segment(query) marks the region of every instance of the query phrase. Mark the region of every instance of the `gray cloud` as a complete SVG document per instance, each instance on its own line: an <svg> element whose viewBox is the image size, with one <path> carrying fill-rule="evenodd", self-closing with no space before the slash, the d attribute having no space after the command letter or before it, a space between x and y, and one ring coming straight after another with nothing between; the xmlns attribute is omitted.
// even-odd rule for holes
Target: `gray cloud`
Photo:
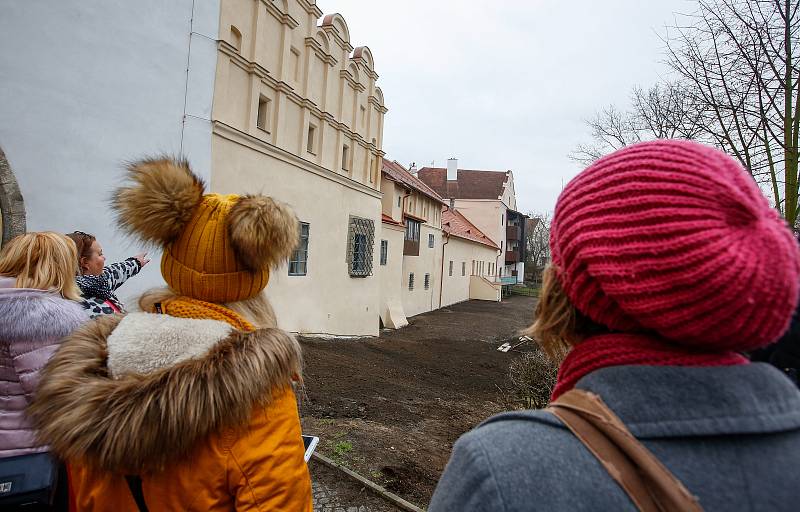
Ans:
<svg viewBox="0 0 800 512"><path fill-rule="evenodd" d="M447 157L456 156L461 168L514 170L519 209L526 211L551 211L562 186L581 169L566 156L577 144L590 139L583 120L611 102L625 107L632 86L648 86L666 72L659 35L673 19L673 12L691 10L693 3L686 0L607 0L455 1L409 0L402 2L355 0L322 0L319 4L325 13L339 12L347 19L353 46L367 45L372 50L388 109L384 132L384 148L388 157L407 165L414 160L419 165L444 165Z"/></svg>

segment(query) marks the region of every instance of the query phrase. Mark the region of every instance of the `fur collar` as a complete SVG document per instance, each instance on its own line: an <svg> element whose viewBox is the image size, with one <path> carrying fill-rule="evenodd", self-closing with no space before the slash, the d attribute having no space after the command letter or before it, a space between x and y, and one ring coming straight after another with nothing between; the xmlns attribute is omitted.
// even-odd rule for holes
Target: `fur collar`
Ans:
<svg viewBox="0 0 800 512"><path fill-rule="evenodd" d="M296 340L280 329L269 328L247 333L225 329L201 320L165 319L163 315L141 313L134 316L103 316L85 325L64 341L60 349L44 369L34 402L28 412L39 432L39 438L64 460L81 460L99 469L121 472L160 471L169 463L188 454L197 441L225 429L246 427L254 406L270 404L273 391L288 387L300 372L300 349ZM135 362L137 355L143 355L144 364ZM184 348L169 348L171 340ZM148 348L158 353L147 358Z"/></svg>
<svg viewBox="0 0 800 512"><path fill-rule="evenodd" d="M110 375L116 379L127 374L148 374L161 368L169 367L186 360L204 355L216 344L229 336L233 330L229 324L213 320L197 320L145 313L132 313L125 316L107 339L107 365Z"/></svg>
<svg viewBox="0 0 800 512"><path fill-rule="evenodd" d="M38 341L62 338L70 333L82 323L88 321L89 317L79 303L65 299L55 292L43 290L13 287L14 279L0 276L0 339L11 342L16 341Z"/></svg>

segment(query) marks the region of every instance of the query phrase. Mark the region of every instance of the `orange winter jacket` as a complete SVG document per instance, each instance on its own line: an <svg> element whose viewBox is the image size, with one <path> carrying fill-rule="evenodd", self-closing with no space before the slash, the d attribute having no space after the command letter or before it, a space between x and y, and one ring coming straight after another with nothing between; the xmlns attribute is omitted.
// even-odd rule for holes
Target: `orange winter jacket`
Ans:
<svg viewBox="0 0 800 512"><path fill-rule="evenodd" d="M140 475L143 495L149 511L268 511L311 512L311 482L304 456L298 411L290 380L299 373L300 361L298 342L279 329L262 329L249 333L238 332L223 322L176 318L145 313L132 313L122 317L104 317L88 324L66 340L44 371L35 402L29 411L42 436L55 452L69 462L71 489L76 510L124 512L138 510L124 476Z"/></svg>

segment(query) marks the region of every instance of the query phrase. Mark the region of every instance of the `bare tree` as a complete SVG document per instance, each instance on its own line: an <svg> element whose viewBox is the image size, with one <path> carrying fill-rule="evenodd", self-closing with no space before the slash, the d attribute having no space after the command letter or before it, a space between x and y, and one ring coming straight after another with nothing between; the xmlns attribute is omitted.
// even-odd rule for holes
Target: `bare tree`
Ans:
<svg viewBox="0 0 800 512"><path fill-rule="evenodd" d="M587 165L607 153L640 141L661 138L673 138L696 139L703 135L702 123L704 119L702 107L684 84L677 82L666 82L652 86L646 90L639 87L633 89L631 96L631 109L623 112L613 105L604 109L586 123L591 128L593 143L588 145L579 145L570 157L575 160Z"/></svg>
<svg viewBox="0 0 800 512"><path fill-rule="evenodd" d="M538 214L530 212L528 214L530 224L525 231L526 253L525 269L533 276L534 280L538 280L544 267L550 260L550 250L549 246L550 228L550 214Z"/></svg>
<svg viewBox="0 0 800 512"><path fill-rule="evenodd" d="M694 101L703 105L703 135L738 159L751 173L756 181L767 186L776 206L791 225L795 224L798 212L798 142L800 99L798 92L798 66L794 57L800 45L800 17L796 0L698 0L698 10L693 14L680 16L665 38L669 66L689 85Z"/></svg>

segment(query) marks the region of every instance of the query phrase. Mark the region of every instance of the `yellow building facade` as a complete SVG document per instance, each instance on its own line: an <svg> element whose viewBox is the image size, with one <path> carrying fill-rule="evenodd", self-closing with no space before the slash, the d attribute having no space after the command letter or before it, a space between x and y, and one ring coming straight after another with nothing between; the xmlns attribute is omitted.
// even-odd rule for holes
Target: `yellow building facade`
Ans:
<svg viewBox="0 0 800 512"><path fill-rule="evenodd" d="M365 46L353 48L345 19L337 14L323 16L316 3L303 0L223 0L221 4L217 67L212 114L212 191L223 193L263 192L291 205L301 222L301 246L287 267L278 268L272 275L267 291L282 328L301 333L327 335L378 335L379 321L380 279L377 273L381 224L380 164L384 115L387 111L370 50Z"/></svg>

